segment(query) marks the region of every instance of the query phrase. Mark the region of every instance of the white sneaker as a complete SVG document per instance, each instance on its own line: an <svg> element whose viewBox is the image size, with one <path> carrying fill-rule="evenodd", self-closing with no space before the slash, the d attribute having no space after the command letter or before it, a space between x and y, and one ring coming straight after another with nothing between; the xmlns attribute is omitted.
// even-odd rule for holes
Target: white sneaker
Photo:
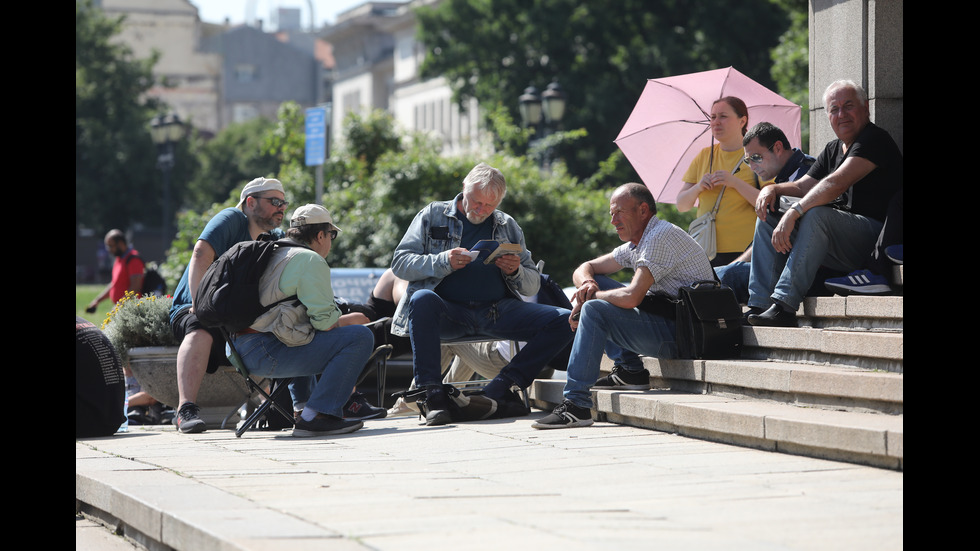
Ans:
<svg viewBox="0 0 980 551"><path fill-rule="evenodd" d="M391 408L387 412L388 417L416 415L420 414L418 407L415 403L407 403L403 398L399 397Z"/></svg>

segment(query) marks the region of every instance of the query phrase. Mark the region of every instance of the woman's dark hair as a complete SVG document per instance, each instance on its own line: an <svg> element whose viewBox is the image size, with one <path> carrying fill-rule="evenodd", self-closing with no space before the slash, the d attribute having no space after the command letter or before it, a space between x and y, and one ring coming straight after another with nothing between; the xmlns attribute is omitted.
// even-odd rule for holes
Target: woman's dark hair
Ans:
<svg viewBox="0 0 980 551"><path fill-rule="evenodd" d="M319 232L329 232L332 228L331 224L327 223L321 223L319 224L312 224L295 227L291 227L286 230L287 237L291 238L304 243L309 244L315 239Z"/></svg>
<svg viewBox="0 0 980 551"><path fill-rule="evenodd" d="M712 103L712 106L723 101L727 103L734 111L738 117L745 117L746 119L745 125L740 129L743 136L746 134L749 121L747 107L743 100L734 96L725 96Z"/></svg>

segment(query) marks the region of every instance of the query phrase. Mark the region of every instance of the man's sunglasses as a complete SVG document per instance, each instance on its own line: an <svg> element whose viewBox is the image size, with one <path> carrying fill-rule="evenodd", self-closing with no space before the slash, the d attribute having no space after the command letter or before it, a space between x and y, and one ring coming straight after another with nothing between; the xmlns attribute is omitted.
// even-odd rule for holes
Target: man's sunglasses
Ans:
<svg viewBox="0 0 980 551"><path fill-rule="evenodd" d="M757 164L762 162L763 158L761 154L751 154L753 155L746 156L743 160L746 164L755 163ZM772 148L775 144L775 141L767 150L771 152Z"/></svg>
<svg viewBox="0 0 980 551"><path fill-rule="evenodd" d="M254 198L259 199L265 199L269 201L274 207L278 208L287 206L289 203L285 200L273 197L253 196Z"/></svg>

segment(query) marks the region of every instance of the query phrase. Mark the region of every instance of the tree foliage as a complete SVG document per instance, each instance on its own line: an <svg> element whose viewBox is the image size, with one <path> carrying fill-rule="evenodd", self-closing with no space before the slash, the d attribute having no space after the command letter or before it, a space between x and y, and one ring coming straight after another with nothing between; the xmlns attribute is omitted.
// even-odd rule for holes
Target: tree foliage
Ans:
<svg viewBox="0 0 980 551"><path fill-rule="evenodd" d="M130 48L111 40L120 30L121 18L108 18L88 0L76 0L76 223L104 231L112 227L126 228L134 221L160 220L160 190L159 177L154 168L155 152L146 126L158 106L155 101L142 98L153 83L151 70L156 61L156 56L143 60L134 59Z"/></svg>
<svg viewBox="0 0 980 551"><path fill-rule="evenodd" d="M182 206L194 210L203 210L216 201L223 201L230 193L239 191L244 184L259 176L271 177L278 172L279 164L274 154L268 149L267 142L275 123L265 118L257 118L247 122L231 124L209 141L196 136L191 137L191 148L198 160L199 169L188 183Z"/></svg>
<svg viewBox="0 0 980 551"><path fill-rule="evenodd" d="M453 199L461 190L464 177L478 161L468 157L443 157L439 146L426 136L399 133L390 114L378 110L363 116L352 114L345 120L345 138L323 166L325 182L322 202L343 230L327 260L334 267L389 267L393 252L416 213L431 201ZM620 242L608 223L609 190L571 176L559 162L551 173L542 172L532 159L502 153L483 160L503 171L508 182L508 193L501 208L520 222L534 258L546 260L546 271L563 284L571 284L571 271L583 261L613 249ZM277 177L283 182L290 205L287 218L296 207L313 201L312 167L304 167L304 126L295 104L284 104L276 124L267 131L266 143L281 165ZM223 208L235 205L239 186L223 201L200 213L183 211L178 218L178 232L162 270L173 287L189 260L194 243L209 220Z"/></svg>
<svg viewBox="0 0 980 551"><path fill-rule="evenodd" d="M806 152L809 148L809 88L808 67L809 57L808 0L774 0L784 7L790 19L789 28L779 38L778 44L771 50L772 65L771 74L778 90L784 97L802 106L801 147Z"/></svg>
<svg viewBox="0 0 980 551"><path fill-rule="evenodd" d="M458 102L473 97L483 106L502 105L517 119L517 98L530 83L542 89L553 80L560 81L569 105L562 127L587 129L588 135L571 146L556 148L574 176L588 179L600 162L609 161L616 147L614 141L648 79L732 66L764 85L772 86L769 51L789 24L783 8L769 0L743 0L736 6L724 0L689 2L683 0L592 2L573 0L445 0L434 6L418 8L419 39L428 49L421 69L423 78L445 76ZM627 163L615 162L619 182L637 179Z"/></svg>

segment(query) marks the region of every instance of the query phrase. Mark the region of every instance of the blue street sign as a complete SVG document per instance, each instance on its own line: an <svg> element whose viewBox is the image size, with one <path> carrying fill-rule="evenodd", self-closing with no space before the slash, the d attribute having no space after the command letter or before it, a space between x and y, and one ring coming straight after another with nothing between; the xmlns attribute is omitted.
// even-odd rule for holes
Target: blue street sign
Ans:
<svg viewBox="0 0 980 551"><path fill-rule="evenodd" d="M306 109L305 114L305 125L306 135L305 156L306 166L316 166L324 164L326 151L326 112L325 108L319 107Z"/></svg>

